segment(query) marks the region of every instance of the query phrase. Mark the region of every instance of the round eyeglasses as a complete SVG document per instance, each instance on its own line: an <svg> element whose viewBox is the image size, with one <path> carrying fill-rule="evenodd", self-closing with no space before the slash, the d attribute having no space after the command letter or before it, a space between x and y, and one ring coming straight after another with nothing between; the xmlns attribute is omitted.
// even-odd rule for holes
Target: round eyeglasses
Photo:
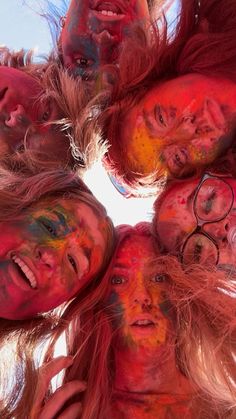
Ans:
<svg viewBox="0 0 236 419"><path fill-rule="evenodd" d="M191 263L195 263L217 265L219 260L219 248L217 243L212 236L201 230L204 225L223 220L229 213L233 205L234 199L233 189L227 181L220 177L211 175L207 173L202 178L195 192L193 200L193 209L197 224L196 228L188 235L181 249L181 262L186 265Z"/></svg>

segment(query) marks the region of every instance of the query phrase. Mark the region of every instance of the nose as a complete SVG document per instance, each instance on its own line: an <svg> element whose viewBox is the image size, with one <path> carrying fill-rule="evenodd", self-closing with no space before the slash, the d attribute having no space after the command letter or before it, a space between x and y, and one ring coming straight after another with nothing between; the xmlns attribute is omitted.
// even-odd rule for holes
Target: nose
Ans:
<svg viewBox="0 0 236 419"><path fill-rule="evenodd" d="M212 237L220 241L226 241L227 239L227 234L229 230L230 226L228 217L227 217L223 219L223 220L212 223L207 224L203 226L204 231L210 235Z"/></svg>
<svg viewBox="0 0 236 419"><path fill-rule="evenodd" d="M141 305L142 307L146 307L151 306L152 302L151 301L150 295L143 281L140 281L137 285L134 292L133 299L134 303L137 304Z"/></svg>
<svg viewBox="0 0 236 419"><path fill-rule="evenodd" d="M45 267L51 270L55 268L57 263L56 252L52 249L51 249L44 247L38 247L35 252L36 254L36 258L40 265Z"/></svg>
<svg viewBox="0 0 236 419"><path fill-rule="evenodd" d="M92 33L92 38L96 44L101 46L105 44L109 43L109 44L114 42L113 40L113 36L111 35L110 34L107 30L103 30L102 32L98 33Z"/></svg>
<svg viewBox="0 0 236 419"><path fill-rule="evenodd" d="M26 122L29 123L24 107L20 104L19 104L11 111L10 112L8 117L5 121L6 126L11 127L15 127L19 125L26 125Z"/></svg>

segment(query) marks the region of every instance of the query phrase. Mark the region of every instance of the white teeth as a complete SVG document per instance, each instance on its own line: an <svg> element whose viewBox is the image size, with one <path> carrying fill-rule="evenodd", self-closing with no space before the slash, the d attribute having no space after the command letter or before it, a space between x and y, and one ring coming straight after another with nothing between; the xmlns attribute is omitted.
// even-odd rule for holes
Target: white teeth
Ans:
<svg viewBox="0 0 236 419"><path fill-rule="evenodd" d="M100 11L100 13L106 16L118 16L118 14L114 12L105 10L101 10L103 11Z"/></svg>
<svg viewBox="0 0 236 419"><path fill-rule="evenodd" d="M14 261L21 269L29 281L32 288L36 288L37 286L37 284L36 279L34 274L26 264L18 257L14 255L13 254L12 258Z"/></svg>
<svg viewBox="0 0 236 419"><path fill-rule="evenodd" d="M153 325L154 323L149 320L143 319L145 320L139 320L134 323L136 325Z"/></svg>

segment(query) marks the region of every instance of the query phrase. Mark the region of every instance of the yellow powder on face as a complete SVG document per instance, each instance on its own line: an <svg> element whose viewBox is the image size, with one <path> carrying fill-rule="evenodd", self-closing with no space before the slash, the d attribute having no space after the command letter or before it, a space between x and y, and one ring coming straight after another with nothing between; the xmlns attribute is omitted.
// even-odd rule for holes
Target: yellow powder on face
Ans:
<svg viewBox="0 0 236 419"><path fill-rule="evenodd" d="M130 138L127 144L127 158L130 164L132 170L141 174L146 175L153 173L161 163L158 159L161 153L162 149L162 140L151 137L147 132L145 128L139 126L135 128L132 138Z"/></svg>

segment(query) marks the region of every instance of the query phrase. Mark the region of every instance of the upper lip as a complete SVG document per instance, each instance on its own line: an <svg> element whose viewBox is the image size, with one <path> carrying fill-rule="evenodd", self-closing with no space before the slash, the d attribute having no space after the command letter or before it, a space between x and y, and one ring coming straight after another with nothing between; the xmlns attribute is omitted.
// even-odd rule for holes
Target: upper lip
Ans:
<svg viewBox="0 0 236 419"><path fill-rule="evenodd" d="M131 326L140 325L155 325L155 322L152 315L147 314L143 314L136 317L132 320Z"/></svg>
<svg viewBox="0 0 236 419"><path fill-rule="evenodd" d="M95 11L99 11L97 9L102 6L104 7L104 10L112 11L118 15L121 15L117 18L123 17L121 16L127 14L127 9L125 6L123 1L117 0L104 0L92 0L90 6L91 9Z"/></svg>

